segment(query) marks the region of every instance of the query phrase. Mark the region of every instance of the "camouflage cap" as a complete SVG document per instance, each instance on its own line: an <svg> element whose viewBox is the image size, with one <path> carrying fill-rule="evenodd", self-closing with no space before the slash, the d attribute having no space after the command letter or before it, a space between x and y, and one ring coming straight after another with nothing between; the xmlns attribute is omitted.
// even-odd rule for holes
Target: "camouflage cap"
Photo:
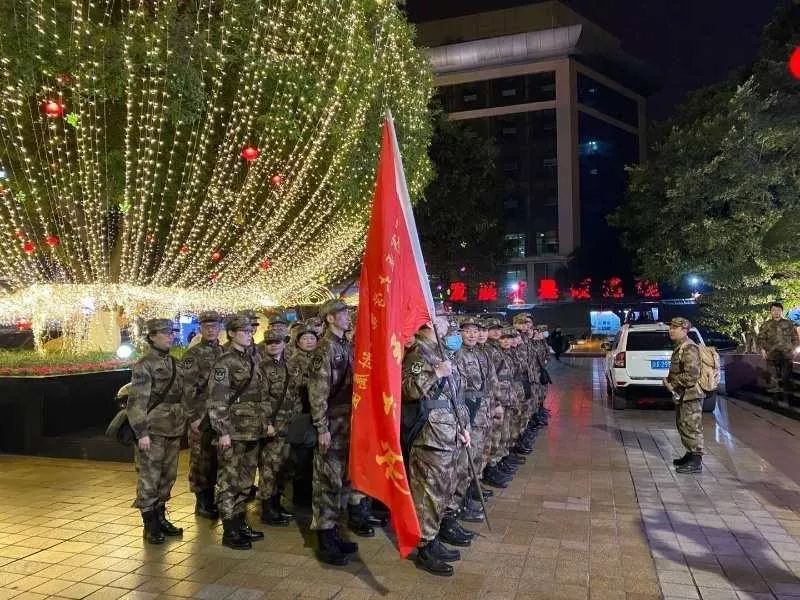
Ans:
<svg viewBox="0 0 800 600"><path fill-rule="evenodd" d="M287 318L282 314L278 314L270 317L269 320L269 324L270 326L278 324L288 325L290 324Z"/></svg>
<svg viewBox="0 0 800 600"><path fill-rule="evenodd" d="M459 323L456 321L449 321L448 326L448 330L446 334L447 336L460 334L459 333Z"/></svg>
<svg viewBox="0 0 800 600"><path fill-rule="evenodd" d="M162 318L148 319L145 325L147 330L147 334L153 334L165 331L175 332L179 330L175 327L174 322L170 319Z"/></svg>
<svg viewBox="0 0 800 600"><path fill-rule="evenodd" d="M335 314L344 310L348 310L348 305L344 301L340 299L333 299L325 302L320 308L319 316L323 319L329 315Z"/></svg>
<svg viewBox="0 0 800 600"><path fill-rule="evenodd" d="M323 324L322 320L318 317L311 317L306 319L305 318L304 325L307 327L318 327L322 325Z"/></svg>
<svg viewBox="0 0 800 600"><path fill-rule="evenodd" d="M690 329L692 325L690 321L683 317L673 317L669 323L670 327L679 327L685 329Z"/></svg>
<svg viewBox="0 0 800 600"><path fill-rule="evenodd" d="M240 314L237 314L227 320L226 325L226 331L236 331L244 329L247 327L252 326L252 321L247 317Z"/></svg>
<svg viewBox="0 0 800 600"><path fill-rule="evenodd" d="M198 320L200 324L205 323L220 322L222 319L221 315L215 311L202 311L198 316Z"/></svg>
<svg viewBox="0 0 800 600"><path fill-rule="evenodd" d="M242 310L237 313L236 316L244 318L248 320L252 326L259 326L259 318L256 312L252 310Z"/></svg>
<svg viewBox="0 0 800 600"><path fill-rule="evenodd" d="M513 338L518 336L518 332L514 329L510 327L504 327L502 330L500 338Z"/></svg>
<svg viewBox="0 0 800 600"><path fill-rule="evenodd" d="M499 319L495 318L489 318L491 319L486 319L485 324L487 329L503 329L504 327L503 323Z"/></svg>
<svg viewBox="0 0 800 600"><path fill-rule="evenodd" d="M460 324L460 328L463 329L470 326L481 327L481 324L479 319L475 317L467 317L462 320Z"/></svg>
<svg viewBox="0 0 800 600"><path fill-rule="evenodd" d="M517 314L513 316L513 321L512 321L514 325L519 324L523 324L528 322L529 316L523 313L519 314Z"/></svg>
<svg viewBox="0 0 800 600"><path fill-rule="evenodd" d="M316 338L318 338L316 331L307 326L301 324L295 333L296 337L295 339L298 340L304 335L308 334L312 335Z"/></svg>
<svg viewBox="0 0 800 600"><path fill-rule="evenodd" d="M270 329L265 332L264 337L264 344L276 343L285 342L285 336L281 332L271 329Z"/></svg>

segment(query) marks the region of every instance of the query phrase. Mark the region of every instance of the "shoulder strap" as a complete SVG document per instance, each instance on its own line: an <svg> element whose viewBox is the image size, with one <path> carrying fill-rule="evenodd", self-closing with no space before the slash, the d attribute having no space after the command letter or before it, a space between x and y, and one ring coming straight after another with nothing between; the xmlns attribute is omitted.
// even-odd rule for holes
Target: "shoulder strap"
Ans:
<svg viewBox="0 0 800 600"><path fill-rule="evenodd" d="M278 415L283 408L285 402L286 394L288 389L289 377L288 365L286 360L284 357L283 366L285 375L284 379L284 383L283 387L282 394L279 404L276 410L273 414L271 420L274 427Z"/></svg>
<svg viewBox="0 0 800 600"><path fill-rule="evenodd" d="M148 407L146 413L150 412L163 402L171 389L174 383L177 373L176 362L173 356L169 355L171 366L171 371L172 371L170 380L165 388L162 392L151 393L151 396L156 396L156 401L149 406Z"/></svg>

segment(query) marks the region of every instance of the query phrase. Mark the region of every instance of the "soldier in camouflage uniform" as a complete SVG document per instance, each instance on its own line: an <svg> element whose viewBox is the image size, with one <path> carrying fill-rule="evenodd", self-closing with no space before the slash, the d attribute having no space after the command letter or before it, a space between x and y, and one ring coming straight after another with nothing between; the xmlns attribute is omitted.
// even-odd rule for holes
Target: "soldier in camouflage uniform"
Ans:
<svg viewBox="0 0 800 600"><path fill-rule="evenodd" d="M186 425L186 408L183 402L183 383L181 370L169 353L177 330L170 319L151 319L146 322L147 339L151 350L133 366L132 377L127 406L128 420L136 436L137 495L133 506L140 509L144 525L144 538L147 543L156 544L164 543L166 536L181 536L184 530L176 527L166 519L166 504L176 479L180 444Z"/></svg>
<svg viewBox="0 0 800 600"><path fill-rule="evenodd" d="M318 336L313 329L302 325L296 335L295 350L287 361L292 384L300 406L300 413L310 414L310 406L308 396L308 374L310 362L314 351L318 344ZM293 505L310 506L312 493L313 453L312 448L292 446L289 462L286 471L286 480L293 479Z"/></svg>
<svg viewBox="0 0 800 600"><path fill-rule="evenodd" d="M549 334L547 325L543 325L533 328L533 321L531 320L530 325L534 334L531 341L532 356L534 359L532 367L532 377L534 377L535 389L535 406L532 414L532 418L537 426L542 425L546 426L549 421L549 417L548 412L544 405L547 393L547 386L540 383L539 378L540 371L545 368L550 359L550 349L547 341Z"/></svg>
<svg viewBox="0 0 800 600"><path fill-rule="evenodd" d="M757 343L761 351L762 356L767 362L769 377L769 389L771 393L782 394L786 402L794 403L792 391L793 358L800 343L797 330L791 320L783 318L783 305L778 302L773 302L770 309L770 318L762 325L757 338Z"/></svg>
<svg viewBox="0 0 800 600"><path fill-rule="evenodd" d="M207 416L207 400L208 384L213 364L224 351L218 340L221 318L216 311L206 311L199 314L200 332L200 341L188 349L181 362L184 379L184 391L189 423L188 438L190 449L189 478L190 488L196 497L195 514L210 519L217 519L219 514L215 504L215 491L217 472L217 451L213 443L213 432Z"/></svg>
<svg viewBox="0 0 800 600"><path fill-rule="evenodd" d="M223 545L236 549L250 549L252 540L264 539L263 533L251 529L245 519L246 502L256 473L261 442L267 436L267 422L270 416L265 387L259 367L259 355L251 350L253 329L249 317L235 316L227 322L226 327L231 347L214 363L209 384L208 412L211 424L218 437L218 459L217 504L223 523Z"/></svg>
<svg viewBox="0 0 800 600"><path fill-rule="evenodd" d="M266 332L264 342L265 346L260 367L267 391L267 401L270 405L267 435L262 445L259 460L259 471L260 477L259 492L262 506L261 521L274 526L286 526L295 515L281 506L278 481L289 458L289 445L286 440L286 430L290 421L300 408L299 399L296 394L296 387L293 383L285 355L285 336L278 330L270 329Z"/></svg>
<svg viewBox="0 0 800 600"><path fill-rule="evenodd" d="M468 414L465 409L461 415L465 422L459 423L458 403L463 403L460 393L460 379L452 376L453 370L451 361L442 359L438 351L435 333L429 324L421 328L403 359L402 374L402 402L404 418L404 442L408 452L409 482L421 531L421 536L416 561L419 566L433 574L445 576L453 575L453 568L447 562L460 558L459 553L442 545L441 540L464 546L470 545L472 536L464 531L452 516L445 517L445 510L455 491L459 440L463 444L469 440L467 425ZM437 317L433 323L443 337L449 325L444 317Z"/></svg>
<svg viewBox="0 0 800 600"><path fill-rule="evenodd" d="M308 382L309 400L313 424L318 434L318 444L314 454L312 513L311 529L316 530L318 538L317 556L323 562L339 566L347 565L349 559L348 555L358 551L358 545L341 537L338 527L343 495L347 493L348 483L346 479L350 437L350 423L352 400L352 372L353 348L344 335L351 326L351 317L347 306L342 300L330 300L322 306L320 314L327 324L326 331L311 359ZM374 530L368 526L354 533L365 535L374 535Z"/></svg>
<svg viewBox="0 0 800 600"><path fill-rule="evenodd" d="M324 323L322 319L318 317L311 317L305 320L305 324L308 329L310 329L316 333L318 339L322 339L321 338L324 332Z"/></svg>
<svg viewBox="0 0 800 600"><path fill-rule="evenodd" d="M669 327L669 335L674 347L668 376L664 380L665 387L671 392L676 405L676 422L682 443L686 449L686 454L681 458L674 461L677 473L699 473L702 469L703 440L702 403L704 395L698 383L701 370L701 360L698 346L687 336L692 325L686 318L676 317L671 320Z"/></svg>

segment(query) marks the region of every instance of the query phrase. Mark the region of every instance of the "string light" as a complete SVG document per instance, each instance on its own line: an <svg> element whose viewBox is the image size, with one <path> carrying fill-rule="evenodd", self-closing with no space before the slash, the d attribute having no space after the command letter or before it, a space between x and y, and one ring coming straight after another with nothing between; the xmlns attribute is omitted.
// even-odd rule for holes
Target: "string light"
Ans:
<svg viewBox="0 0 800 600"><path fill-rule="evenodd" d="M426 151L432 134L428 108L433 82L426 59L414 45L412 30L394 3L359 0L291 2L284 0L199 0L195 3L118 3L112 0L62 3L29 2L0 13L6 22L0 32L0 160L5 176L0 202L0 290L0 321L26 316L38 332L72 312L84 297L98 298L98 305L119 307L130 315L158 314L183 308L228 310L298 302L308 298L309 288L342 280L356 268L363 248L380 138L380 121L387 106L395 113L411 194L418 197L433 175Z"/></svg>

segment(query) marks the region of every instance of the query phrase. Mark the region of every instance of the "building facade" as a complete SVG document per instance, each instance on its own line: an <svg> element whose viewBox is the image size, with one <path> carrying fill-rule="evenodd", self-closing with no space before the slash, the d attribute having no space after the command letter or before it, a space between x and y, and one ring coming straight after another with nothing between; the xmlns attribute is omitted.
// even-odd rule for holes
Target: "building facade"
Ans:
<svg viewBox="0 0 800 600"><path fill-rule="evenodd" d="M569 256L578 249L612 252L619 242L605 219L623 200L626 182L625 166L642 160L645 151L646 95L652 87L643 65L622 51L619 40L559 2L544 2L528 6L418 24L418 43L428 48L440 99L451 120L461 121L496 141L499 152L497 163L503 185L497 198L486 200L502 202L505 218L506 259L497 280L500 304L521 286L527 290L525 302L553 299L554 284L559 297L567 295L570 283L566 268Z"/></svg>

